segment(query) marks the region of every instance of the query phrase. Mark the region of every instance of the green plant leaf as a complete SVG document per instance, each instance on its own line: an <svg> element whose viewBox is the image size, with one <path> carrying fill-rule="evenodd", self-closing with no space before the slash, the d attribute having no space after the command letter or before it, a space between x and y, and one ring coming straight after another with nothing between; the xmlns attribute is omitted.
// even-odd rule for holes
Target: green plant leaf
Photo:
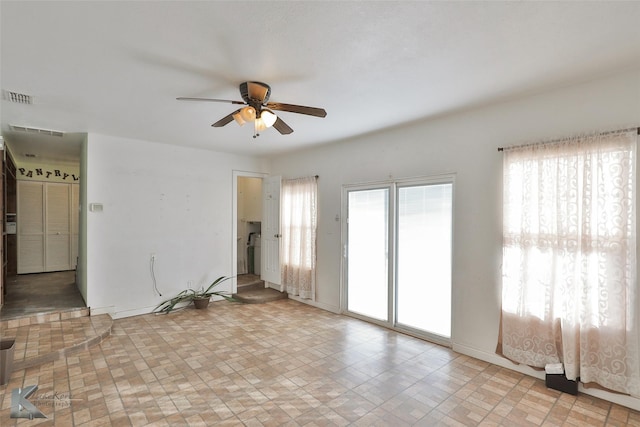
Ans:
<svg viewBox="0 0 640 427"><path fill-rule="evenodd" d="M198 291L191 289L186 289L182 291L175 296L162 302L151 311L155 313L162 313L166 314L176 309L175 306L183 302L190 302L196 298L206 298L214 295L219 296L230 302L239 302L225 291L213 291L211 290L231 277L226 276L221 276L212 282L206 290L201 289Z"/></svg>

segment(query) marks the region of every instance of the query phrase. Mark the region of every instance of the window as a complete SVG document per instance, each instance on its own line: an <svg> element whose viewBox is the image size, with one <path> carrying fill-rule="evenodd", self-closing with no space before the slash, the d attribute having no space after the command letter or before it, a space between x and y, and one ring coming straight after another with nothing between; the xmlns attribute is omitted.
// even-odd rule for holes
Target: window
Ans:
<svg viewBox="0 0 640 427"><path fill-rule="evenodd" d="M292 295L298 295L302 298L314 299L315 291L316 242L317 224L317 179L314 177L282 180L282 192L281 196L282 248L281 259L282 269L282 283L288 293Z"/></svg>
<svg viewBox="0 0 640 427"><path fill-rule="evenodd" d="M542 368L548 363L563 362L567 378L597 383L609 389L640 396L639 354L637 321L636 242L636 134L636 130L575 138L559 142L532 145L504 150L504 202L501 349L503 355L514 361Z"/></svg>

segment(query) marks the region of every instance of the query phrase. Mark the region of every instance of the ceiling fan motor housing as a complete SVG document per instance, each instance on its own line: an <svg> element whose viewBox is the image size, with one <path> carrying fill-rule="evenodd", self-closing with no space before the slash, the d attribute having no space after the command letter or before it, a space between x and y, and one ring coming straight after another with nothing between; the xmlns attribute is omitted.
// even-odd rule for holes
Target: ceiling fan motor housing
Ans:
<svg viewBox="0 0 640 427"><path fill-rule="evenodd" d="M240 92L243 99L247 104L252 105L259 103L260 105L265 104L268 100L271 94L271 90L270 86L266 84L261 82L256 82L250 81L248 82L244 82L239 85Z"/></svg>

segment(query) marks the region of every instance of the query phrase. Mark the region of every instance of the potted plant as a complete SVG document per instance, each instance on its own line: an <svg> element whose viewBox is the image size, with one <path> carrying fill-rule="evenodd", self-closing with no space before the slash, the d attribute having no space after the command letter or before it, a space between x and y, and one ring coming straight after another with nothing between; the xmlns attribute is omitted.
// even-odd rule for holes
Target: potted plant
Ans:
<svg viewBox="0 0 640 427"><path fill-rule="evenodd" d="M164 301L157 306L153 311L155 313L168 313L176 309L176 305L183 303L188 303L192 301L197 309L205 308L208 306L211 296L215 295L220 296L229 301L237 301L226 291L213 291L212 289L231 277L222 276L218 278L205 289L203 287L199 290L187 289L183 290L174 297Z"/></svg>

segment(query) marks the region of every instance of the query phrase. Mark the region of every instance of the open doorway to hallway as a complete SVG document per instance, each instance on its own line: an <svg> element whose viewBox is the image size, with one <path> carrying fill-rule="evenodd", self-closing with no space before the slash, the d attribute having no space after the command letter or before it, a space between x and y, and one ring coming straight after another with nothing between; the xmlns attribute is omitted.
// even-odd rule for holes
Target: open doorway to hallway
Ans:
<svg viewBox="0 0 640 427"><path fill-rule="evenodd" d="M269 210L270 204L265 202L265 198L268 193L268 180L263 180L267 175L234 171L234 192L233 215L235 223L233 234L234 247L233 274L234 297L238 300L247 303L264 303L287 298L287 294L278 290L266 287L265 283L269 277L269 268L265 267L274 256L269 257L264 242L262 235L269 230L269 226L274 220L265 215L265 210Z"/></svg>
<svg viewBox="0 0 640 427"><path fill-rule="evenodd" d="M2 167L3 176L2 185L3 192L2 215L3 234L2 255L3 294L0 318L4 319L78 308L87 307L76 284L76 272L80 235L79 219L80 197L79 185L80 177L80 138L57 140L52 144L50 140L40 135L11 135L5 139L5 154ZM63 154L50 150L53 145L60 149L64 146Z"/></svg>
<svg viewBox="0 0 640 427"><path fill-rule="evenodd" d="M262 201L262 177L250 176L237 176L236 190L236 270L237 284L238 288L260 283L261 267Z"/></svg>
<svg viewBox="0 0 640 427"><path fill-rule="evenodd" d="M15 275L7 277L7 293L5 303L0 311L0 320L7 320L44 313L80 308L85 308L85 303L76 285L75 270L58 272Z"/></svg>

